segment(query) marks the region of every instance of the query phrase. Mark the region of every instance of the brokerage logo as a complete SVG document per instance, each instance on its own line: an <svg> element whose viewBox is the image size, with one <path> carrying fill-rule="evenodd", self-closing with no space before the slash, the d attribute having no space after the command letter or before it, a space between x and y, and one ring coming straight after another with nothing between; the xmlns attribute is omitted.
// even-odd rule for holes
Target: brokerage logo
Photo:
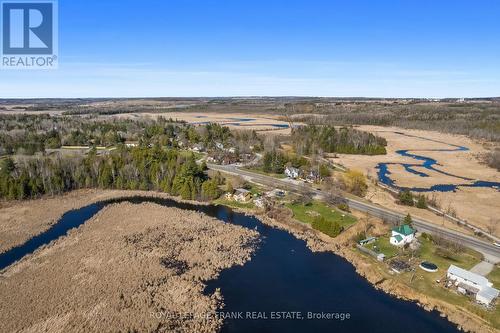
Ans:
<svg viewBox="0 0 500 333"><path fill-rule="evenodd" d="M1 67L4 69L50 69L57 68L58 62L58 31L57 2L50 0L34 0L30 1L18 0L4 0L0 2L0 15L2 32L0 37L1 41Z"/></svg>

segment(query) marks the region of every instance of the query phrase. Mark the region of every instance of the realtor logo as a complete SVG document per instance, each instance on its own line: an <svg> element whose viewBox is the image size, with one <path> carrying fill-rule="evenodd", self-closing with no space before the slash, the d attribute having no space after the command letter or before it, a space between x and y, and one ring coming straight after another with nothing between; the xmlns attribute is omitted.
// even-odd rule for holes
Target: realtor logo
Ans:
<svg viewBox="0 0 500 333"><path fill-rule="evenodd" d="M58 48L57 39L57 3L51 0L41 1L34 0L28 1L1 1L1 45L2 59L1 64L1 68L29 69L38 69L57 68L57 52Z"/></svg>

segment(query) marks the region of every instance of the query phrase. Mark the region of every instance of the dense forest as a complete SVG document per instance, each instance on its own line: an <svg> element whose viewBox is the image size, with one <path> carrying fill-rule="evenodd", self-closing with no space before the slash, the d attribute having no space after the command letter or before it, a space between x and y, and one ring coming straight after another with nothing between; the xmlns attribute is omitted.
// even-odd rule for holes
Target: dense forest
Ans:
<svg viewBox="0 0 500 333"><path fill-rule="evenodd" d="M195 126L162 117L154 119L143 117L137 119L107 118L93 116L87 117L49 116L51 115L0 115L0 156L16 154L21 155L32 155L39 152L43 153L48 149L57 149L63 146L101 146L106 147L115 146L130 141L145 144L153 145L157 144L163 147L177 148L201 142L207 148L212 148L215 143L219 143L236 147L243 153L250 151L249 146L259 147L263 144L254 131L239 131L231 132L229 128L214 124L208 124L201 126Z"/></svg>
<svg viewBox="0 0 500 333"><path fill-rule="evenodd" d="M374 155L381 155L386 154L386 150L387 142L384 138L378 137L370 133L364 132L351 128L341 127L343 128L336 128L333 126L322 126L311 125L307 126L303 126L293 129L291 139L296 153L300 155L305 155L327 153L357 154Z"/></svg>
<svg viewBox="0 0 500 333"><path fill-rule="evenodd" d="M472 138L500 142L500 104L498 100L489 102L472 102L462 103L440 102L407 102L394 100L383 102L347 102L317 103L308 111L295 107L296 112L301 113L293 117L295 121L300 121L312 124L327 124L339 126L352 125L366 125L393 126L416 129L433 130L441 132L466 135Z"/></svg>
<svg viewBox="0 0 500 333"><path fill-rule="evenodd" d="M180 196L184 199L201 199L208 200L216 198L220 195L217 181L209 179L204 172L205 167L196 163L194 155L184 153L174 149L164 149L157 145L153 147L139 147L131 149L121 147L109 155L98 156L94 150L85 157L71 158L54 158L46 157L15 162L10 158L3 158L0 162L0 197L8 199L21 199L34 198L45 194L54 195L77 189L91 188L135 190L156 190Z"/></svg>
<svg viewBox="0 0 500 333"><path fill-rule="evenodd" d="M31 155L37 152L42 152L46 149L56 149L62 146L112 146L128 141L138 141L142 140L152 143L168 144L169 140L184 129L184 125L173 120L160 117L156 120L142 118L137 120L114 118L103 119L96 117L56 117L43 114L39 115L0 115L0 154L10 154Z"/></svg>

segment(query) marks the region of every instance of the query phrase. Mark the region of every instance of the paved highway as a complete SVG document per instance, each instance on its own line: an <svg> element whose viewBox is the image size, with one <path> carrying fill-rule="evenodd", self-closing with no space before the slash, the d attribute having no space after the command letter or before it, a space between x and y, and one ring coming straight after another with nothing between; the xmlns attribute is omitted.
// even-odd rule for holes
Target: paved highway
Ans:
<svg viewBox="0 0 500 333"><path fill-rule="evenodd" d="M418 218L413 218L413 225L419 231L441 236L444 238L455 241L480 252L485 256L485 260L495 263L500 262L500 249L491 243L479 239L432 223ZM320 196L324 196L321 191L313 188L307 187L303 184L297 184L283 179L279 179L269 176L245 170L240 169L235 166L223 166L208 164L209 169L239 175L259 184L287 190L293 192L303 193L305 188L311 193ZM398 222L405 218L403 214L373 204L350 198L345 198L350 207L359 211L368 213L373 216L383 219L390 222Z"/></svg>

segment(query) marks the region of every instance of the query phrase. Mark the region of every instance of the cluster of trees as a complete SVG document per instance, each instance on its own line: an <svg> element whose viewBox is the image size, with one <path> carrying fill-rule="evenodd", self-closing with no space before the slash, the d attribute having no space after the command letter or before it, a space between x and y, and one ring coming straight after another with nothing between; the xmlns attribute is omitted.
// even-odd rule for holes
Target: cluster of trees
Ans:
<svg viewBox="0 0 500 333"><path fill-rule="evenodd" d="M326 164L317 162L313 160L309 160L301 156L293 154L286 154L280 151L276 150L272 150L265 153L262 160L262 170L269 173L282 174L287 166L290 166L299 169L304 170L308 170L312 168L318 171L319 176L323 178L329 177L331 174L330 168Z"/></svg>
<svg viewBox="0 0 500 333"><path fill-rule="evenodd" d="M345 127L338 129L333 126L322 126L311 125L295 128L292 132L292 141L296 152L300 155L305 155L327 153L360 154L373 155L382 155L386 154L387 141L383 138L374 135L369 133L350 128Z"/></svg>
<svg viewBox="0 0 500 333"><path fill-rule="evenodd" d="M208 148L212 148L216 142L233 146L235 142L242 151L248 151L250 146L262 147L260 140L255 132L232 134L229 128L214 124L207 124L203 126L195 126L162 117L154 119L143 118L133 119L111 118L100 118L93 116L83 118L67 116L57 117L43 115L0 115L0 155L10 155L14 154L27 155L32 155L38 152L43 152L47 149L55 149L64 146L116 146L128 141L135 141L145 145L153 145L157 144L163 147L173 147L186 146L196 143L202 143Z"/></svg>
<svg viewBox="0 0 500 333"><path fill-rule="evenodd" d="M157 145L151 148L141 147L130 149L123 147L107 155L99 156L93 151L87 157L71 158L47 158L29 159L16 163L10 158L5 158L0 161L0 197L8 199L21 199L34 198L44 194L56 195L71 190L85 188L120 189L129 190L152 190L161 191L180 196L184 199L202 199L209 200L217 198L220 194L218 180L211 180L206 176L205 171L206 166L197 164L193 154L182 153L175 149L164 149Z"/></svg>
<svg viewBox="0 0 500 333"><path fill-rule="evenodd" d="M285 167L289 160L288 156L281 152L276 150L271 150L273 151L266 152L263 157L262 162L262 169L264 172L271 173L280 174L284 173Z"/></svg>
<svg viewBox="0 0 500 333"><path fill-rule="evenodd" d="M144 140L150 143L162 143L167 146L170 139L179 133L183 127L172 120L168 120L160 117L156 120L146 119L135 120L125 119L105 119L93 117L80 118L76 117L56 117L43 114L39 115L0 115L0 155L18 154L29 155L49 149L59 148L63 145L70 146L112 146L122 143L127 140L136 141Z"/></svg>
<svg viewBox="0 0 500 333"><path fill-rule="evenodd" d="M412 192L408 191L409 190L404 190L399 193L399 202L404 205L409 206L415 206L418 208L422 209L426 209L427 207L427 200L425 196L423 195L419 195L415 197Z"/></svg>
<svg viewBox="0 0 500 333"><path fill-rule="evenodd" d="M312 225L313 228L331 237L337 237L343 230L342 226L337 222L335 221L330 221L320 215L313 220Z"/></svg>
<svg viewBox="0 0 500 333"><path fill-rule="evenodd" d="M439 236L433 236L426 234L425 239L431 241L435 246L434 253L439 256L451 260L457 260L458 254L462 253L466 251L465 247L462 244L445 239Z"/></svg>
<svg viewBox="0 0 500 333"><path fill-rule="evenodd" d="M350 170L345 173L339 178L340 187L344 190L357 196L364 197L368 189L367 179L362 172L355 170Z"/></svg>
<svg viewBox="0 0 500 333"><path fill-rule="evenodd" d="M309 115L297 117L294 120L313 124L352 125L367 125L390 126L429 130L466 135L474 138L500 142L500 105L498 101L458 103L444 102L438 103L416 102L335 102L325 103L314 109L314 113L323 113L324 117L309 116Z"/></svg>

